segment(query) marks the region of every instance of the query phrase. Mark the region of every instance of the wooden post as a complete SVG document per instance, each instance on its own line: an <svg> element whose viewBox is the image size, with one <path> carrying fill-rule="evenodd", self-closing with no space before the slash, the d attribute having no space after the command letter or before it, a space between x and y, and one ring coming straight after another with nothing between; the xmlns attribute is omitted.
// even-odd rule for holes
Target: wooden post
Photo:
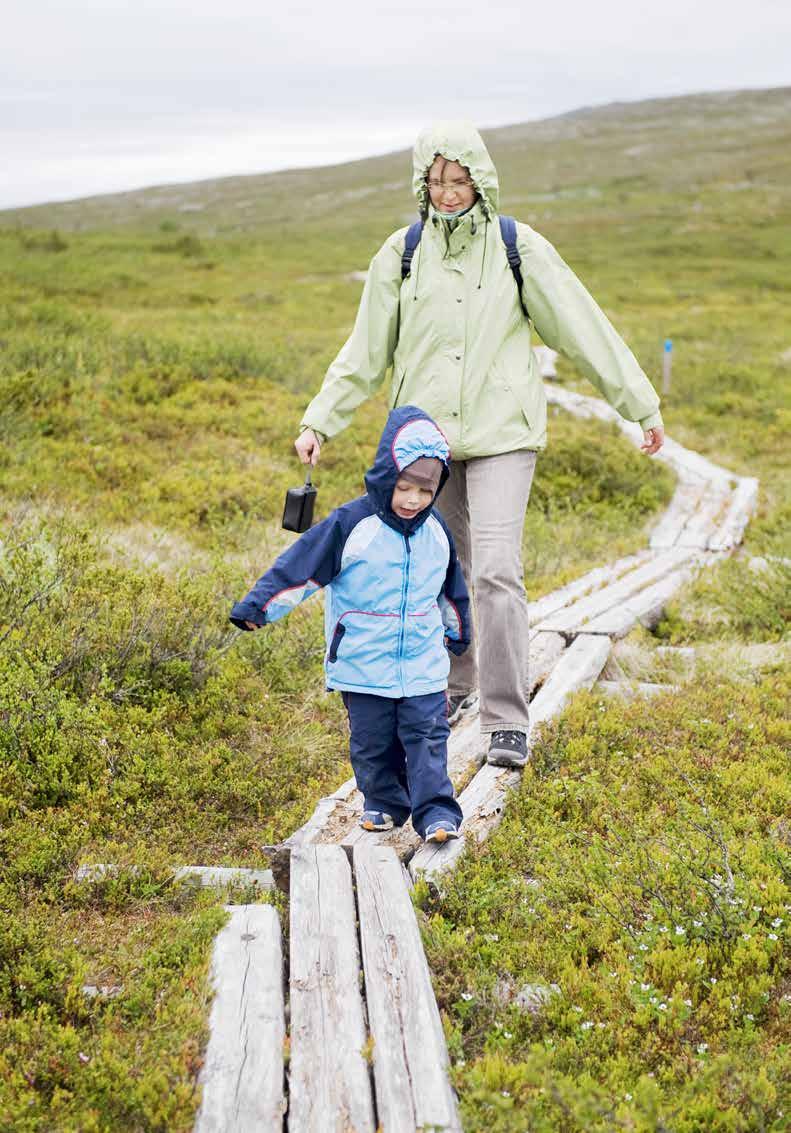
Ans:
<svg viewBox="0 0 791 1133"><path fill-rule="evenodd" d="M664 340L662 373L663 377L662 389L664 394L670 393L671 383L672 361L672 340L668 338Z"/></svg>
<svg viewBox="0 0 791 1133"><path fill-rule="evenodd" d="M290 1006L291 1030L288 1126L290 1133L373 1133L376 1127L369 1067L365 1058L366 1032L360 984L360 963L351 869L344 850L338 845L310 845L292 850L290 874Z"/></svg>

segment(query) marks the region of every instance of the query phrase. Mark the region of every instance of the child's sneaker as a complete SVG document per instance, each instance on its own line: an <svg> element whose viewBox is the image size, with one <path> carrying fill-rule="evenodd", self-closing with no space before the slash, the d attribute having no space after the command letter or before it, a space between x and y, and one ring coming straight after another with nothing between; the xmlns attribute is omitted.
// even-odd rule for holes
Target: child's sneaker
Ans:
<svg viewBox="0 0 791 1133"><path fill-rule="evenodd" d="M451 726L455 723L463 716L477 710L479 702L479 696L476 690L467 694L453 695L448 695L448 722Z"/></svg>
<svg viewBox="0 0 791 1133"><path fill-rule="evenodd" d="M492 765L510 768L523 768L527 763L529 756L527 735L523 732L514 730L499 730L492 733L489 750L487 756L487 762Z"/></svg>
<svg viewBox="0 0 791 1133"><path fill-rule="evenodd" d="M426 828L425 841L435 843L443 843L450 839L455 839L459 837L459 828L452 822L448 820L440 820L431 824Z"/></svg>
<svg viewBox="0 0 791 1133"><path fill-rule="evenodd" d="M379 832L391 830L394 826L393 817L384 812L371 810L367 810L362 813L359 824L365 830L371 832Z"/></svg>

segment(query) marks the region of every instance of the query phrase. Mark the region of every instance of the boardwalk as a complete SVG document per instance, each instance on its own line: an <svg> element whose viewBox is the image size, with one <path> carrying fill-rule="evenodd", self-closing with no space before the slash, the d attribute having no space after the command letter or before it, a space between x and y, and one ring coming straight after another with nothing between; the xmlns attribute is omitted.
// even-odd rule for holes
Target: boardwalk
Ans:
<svg viewBox="0 0 791 1133"><path fill-rule="evenodd" d="M412 877L434 883L456 863L468 840L482 841L501 818L508 791L518 783L519 772L482 764L484 747L476 718L467 718L453 731L449 747L449 767L464 815L463 838L441 846L421 845L410 826L380 835L362 832L357 822L363 803L352 779L318 804L311 819L282 844L278 865L290 893L289 972L286 977L277 913L266 905L237 906L217 939L212 962L213 1001L210 1039L201 1076L202 1103L195 1129L200 1133L287 1129L292 1133L404 1133L460 1130L456 1099L447 1075L448 1059L440 1017L409 893ZM653 530L646 550L592 571L531 605L530 656L531 717L534 729L558 714L574 691L594 685L606 664L612 642L637 625L655 626L667 601L683 582L737 546L757 501L757 480L739 478L669 439L658 457L672 466L679 481L671 503ZM643 435L600 401L549 386L548 398L572 413L613 421L637 444ZM263 889L274 882L265 870L256 876ZM208 871L197 872L203 884L212 884Z"/></svg>

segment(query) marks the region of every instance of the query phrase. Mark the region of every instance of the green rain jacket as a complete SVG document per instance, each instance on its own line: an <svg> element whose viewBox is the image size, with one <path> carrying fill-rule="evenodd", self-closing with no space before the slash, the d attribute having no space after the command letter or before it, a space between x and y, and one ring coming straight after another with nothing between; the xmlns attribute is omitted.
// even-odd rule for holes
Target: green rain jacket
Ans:
<svg viewBox="0 0 791 1133"><path fill-rule="evenodd" d="M540 449L546 445L546 396L531 342L531 330L521 306L497 221L499 189L495 167L478 132L469 123L440 124L423 132L415 144L413 186L425 227L407 278L402 284L401 263L407 227L392 234L372 259L354 327L304 414L302 425L332 438L348 424L356 407L379 389L392 364L389 407L412 403L430 414L446 434L454 460L489 456L520 449ZM548 241L524 223L516 224L523 279L523 300L538 334L547 345L569 357L622 416L648 429L662 424L657 395L633 355L595 301ZM479 197L473 207L454 223L442 218L429 204L425 176L438 153L468 168Z"/></svg>

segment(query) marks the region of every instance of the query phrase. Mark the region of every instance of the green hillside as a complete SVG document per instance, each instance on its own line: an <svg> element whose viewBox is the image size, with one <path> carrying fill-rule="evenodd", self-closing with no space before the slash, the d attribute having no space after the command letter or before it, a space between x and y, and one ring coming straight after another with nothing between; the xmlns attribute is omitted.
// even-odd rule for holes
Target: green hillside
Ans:
<svg viewBox="0 0 791 1133"><path fill-rule="evenodd" d="M12 915L0 921L0 1127L18 1130L188 1130L207 1013L205 971L223 900L171 882L177 863L265 865L262 846L284 839L348 773L343 708L323 692L321 610L316 600L265 634L229 632L227 609L289 540L278 526L284 491L300 478L291 447L302 408L352 324L367 263L387 233L415 217L406 152L333 167L164 187L0 214L0 907ZM472 1129L780 1130L791 1106L782 1081L789 1068L789 864L782 708L788 690L778 652L788 621L790 379L791 88L622 104L486 132L502 181L502 207L547 235L596 296L657 384L662 339L674 339L673 387L662 406L670 435L732 470L761 478L761 502L741 556L710 571L671 607L658 637L707 646L705 670L673 697L623 707L582 695L543 740L500 833L480 855L470 855L440 901L419 894L466 1123ZM673 489L672 477L607 428L554 415L524 530L526 584L531 598L639 546ZM387 406L379 397L325 450L317 476L320 514L359 492ZM713 911L675 860L720 873L723 852L735 877L734 901L699 932L689 927ZM493 989L501 977L514 983L559 984L565 993L539 1018L520 1016ZM629 645L648 679L660 679L655 638L638 634ZM616 823L632 872L619 874L599 837ZM121 863L119 876L76 882L74 867L89 860ZM634 943L634 929L673 915L673 950L648 930ZM543 897L522 907L526 876L540 876ZM82 984L121 987L114 997L84 998ZM597 900L622 912L604 923L588 914ZM566 362L560 380L590 393ZM650 996L672 1005L665 1023Z"/></svg>

